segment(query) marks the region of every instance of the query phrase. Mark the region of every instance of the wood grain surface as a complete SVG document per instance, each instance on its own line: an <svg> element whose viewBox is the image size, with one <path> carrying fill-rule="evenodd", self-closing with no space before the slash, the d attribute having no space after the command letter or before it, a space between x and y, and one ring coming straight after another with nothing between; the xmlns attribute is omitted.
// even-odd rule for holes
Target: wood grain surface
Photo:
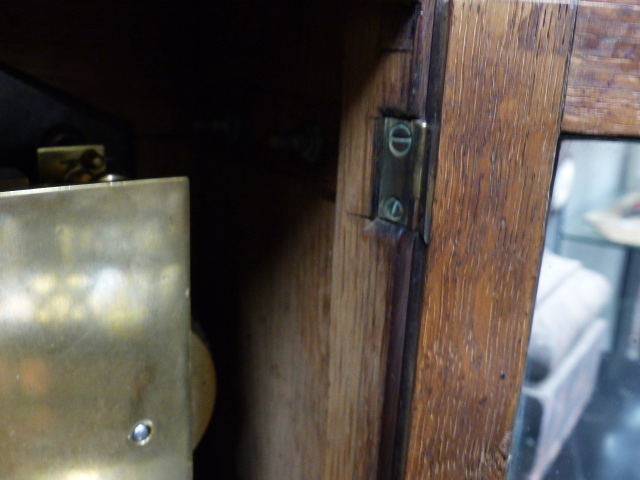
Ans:
<svg viewBox="0 0 640 480"><path fill-rule="evenodd" d="M420 333L406 479L502 479L505 471L509 437L520 390L543 239L543 233L555 152L560 131L561 111L575 8L563 2L452 0L450 28L431 242L428 252L422 326Z"/></svg>
<svg viewBox="0 0 640 480"><path fill-rule="evenodd" d="M563 131L603 135L640 135L640 6L636 0L590 0L580 2L578 7L573 50L571 57L565 108L562 124Z"/></svg>
<svg viewBox="0 0 640 480"><path fill-rule="evenodd" d="M281 480L322 479L322 458L319 454L325 443L327 423L328 367L328 347L331 295L331 259L334 234L334 203L319 196L314 188L299 181L272 178L269 184L252 183L275 211L269 215L264 209L254 207L244 220L251 220L256 236L246 235L243 247L250 258L240 291L240 319L241 385L245 413L240 431L239 479ZM278 244L265 256L262 235L278 234Z"/></svg>
<svg viewBox="0 0 640 480"><path fill-rule="evenodd" d="M395 229L373 228L369 221L373 164L374 124L381 111L393 110L403 115L418 116L424 107L434 2L425 0L416 4L385 5L374 2L349 4L344 72L344 89L337 191L336 224L333 258L331 321L329 336L329 398L326 448L323 453L325 465L323 478L330 480L373 479L377 474L388 349L389 321L392 316L392 302L400 243Z"/></svg>

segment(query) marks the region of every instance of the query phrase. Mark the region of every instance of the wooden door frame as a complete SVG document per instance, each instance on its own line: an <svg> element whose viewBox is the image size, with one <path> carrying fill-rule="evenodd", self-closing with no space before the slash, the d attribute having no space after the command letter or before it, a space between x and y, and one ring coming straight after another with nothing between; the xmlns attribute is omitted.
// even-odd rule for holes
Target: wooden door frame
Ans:
<svg viewBox="0 0 640 480"><path fill-rule="evenodd" d="M486 0L451 0L450 5L449 32L431 241L428 249L423 309L413 395L406 478L445 479L503 479L509 453L511 432L522 381L556 149L559 135L576 9L575 1L550 2Z"/></svg>
<svg viewBox="0 0 640 480"><path fill-rule="evenodd" d="M504 479L509 454L511 434L522 381L541 256L546 216L557 145L562 132L638 136L640 129L640 53L634 33L640 25L640 7L631 0L422 0L416 7L421 13L414 30L404 2L353 4L346 45L344 103L334 248L328 439L325 455L325 478ZM373 164L373 119L388 110L422 118L426 114L425 102L440 94L442 120L435 151L437 159L430 245L424 251L397 232L372 228L369 203ZM387 380L395 373L398 352L408 345L398 341L398 311L409 323L400 325L402 336L411 328L411 310L405 308L422 300L415 356L403 366L409 399L396 396L399 383ZM442 51L446 52L443 91L434 90L434 73L427 75L435 11L436 31L448 31L446 44L431 52L431 61ZM412 274L408 265L422 269L424 284L414 298L406 298L407 280ZM398 404L411 414L398 417Z"/></svg>
<svg viewBox="0 0 640 480"><path fill-rule="evenodd" d="M423 310L413 396L406 478L504 478L516 408L523 375L543 239L545 221L556 150L561 132L598 135L640 135L640 51L636 32L640 26L640 6L629 0L599 0L544 2L489 0L451 0L447 59L431 244L428 251Z"/></svg>

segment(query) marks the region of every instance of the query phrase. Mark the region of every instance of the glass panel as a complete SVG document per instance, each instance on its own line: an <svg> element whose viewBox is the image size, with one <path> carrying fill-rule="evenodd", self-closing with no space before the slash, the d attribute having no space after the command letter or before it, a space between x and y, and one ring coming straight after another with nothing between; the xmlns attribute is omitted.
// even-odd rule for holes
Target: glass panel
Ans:
<svg viewBox="0 0 640 480"><path fill-rule="evenodd" d="M101 480L141 479L170 480L191 479L190 416L188 389L189 306L188 187L186 179L163 179L28 190L0 194L0 477L4 480Z"/></svg>
<svg viewBox="0 0 640 480"><path fill-rule="evenodd" d="M508 475L508 479L583 480L640 480L640 142L612 140L566 139L561 143L552 198L523 387L520 400Z"/></svg>

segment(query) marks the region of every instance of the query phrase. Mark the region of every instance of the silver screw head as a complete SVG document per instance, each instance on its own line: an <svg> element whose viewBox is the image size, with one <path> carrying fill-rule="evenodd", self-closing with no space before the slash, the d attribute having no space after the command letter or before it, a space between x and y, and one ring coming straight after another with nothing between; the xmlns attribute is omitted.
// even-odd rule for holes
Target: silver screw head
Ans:
<svg viewBox="0 0 640 480"><path fill-rule="evenodd" d="M404 212L402 204L398 198L394 197L389 197L384 203L384 212L386 217L393 221L398 221L402 219Z"/></svg>
<svg viewBox="0 0 640 480"><path fill-rule="evenodd" d="M133 429L129 437L131 441L139 445L143 445L149 442L153 430L153 426L151 422L147 420L138 423Z"/></svg>

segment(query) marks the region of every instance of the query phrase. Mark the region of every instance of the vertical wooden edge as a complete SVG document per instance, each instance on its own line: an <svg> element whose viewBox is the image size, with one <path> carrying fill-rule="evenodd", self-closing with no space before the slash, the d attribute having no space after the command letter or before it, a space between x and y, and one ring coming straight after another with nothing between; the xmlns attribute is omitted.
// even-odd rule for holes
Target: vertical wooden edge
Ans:
<svg viewBox="0 0 640 480"><path fill-rule="evenodd" d="M576 8L574 2L474 0L450 0L449 36L430 244L427 253L423 311L419 337L405 479L504 479L509 451L509 440L521 385L543 240L543 231L561 119Z"/></svg>
<svg viewBox="0 0 640 480"><path fill-rule="evenodd" d="M432 206L438 160L438 143L440 129L443 92L445 79L444 75L447 55L446 48L448 40L449 20L448 0L440 0L433 5L433 22L431 32L431 50L428 66L423 67L428 80L425 90L426 96L424 100L425 108L424 117L429 126L431 136L428 157L425 206L421 237L422 242L416 245L411 259L411 274L407 309L400 384L398 396L394 455L391 470L391 479L403 479L408 458L411 418L416 362L419 343L426 264L426 254L430 237Z"/></svg>
<svg viewBox="0 0 640 480"><path fill-rule="evenodd" d="M324 479L373 478L377 469L378 451L388 338L387 318L388 300L391 294L395 243L393 233L389 238L379 237L374 233L365 231L368 220L350 216L338 222L334 245L331 302L331 322L329 336L329 397Z"/></svg>
<svg viewBox="0 0 640 480"><path fill-rule="evenodd" d="M395 429L393 401L385 403L385 397L393 397L394 387L387 374L390 358L399 358L397 350L403 336L402 290L412 243L403 229L371 221L371 192L374 169L374 142L375 120L383 112L393 112L406 117L419 116L424 108L434 0L422 0L416 3L381 4L376 2L351 4L347 7L348 15L344 73L343 104L336 204L336 221L332 273L331 318L329 337L329 389L327 437L324 453L324 478L329 480L377 478L380 472L388 470L394 454L388 447L380 454L382 436ZM389 353L390 341L395 352ZM388 416L382 410L392 412Z"/></svg>
<svg viewBox="0 0 640 480"><path fill-rule="evenodd" d="M415 261L423 258L424 244L418 233L405 231L400 240L395 260L396 268L394 274L392 299L390 303L389 324L389 338L381 429L377 480L396 479L403 450L404 431L407 423L402 407L403 397L403 389L407 336L412 334L410 318L412 311L411 299L421 297L416 288L422 276L422 271L418 271L416 276Z"/></svg>
<svg viewBox="0 0 640 480"><path fill-rule="evenodd" d="M409 275L406 291L406 304L404 304L405 320L402 331L404 343L398 349L398 353L401 357L399 368L400 372L393 398L390 394L389 403L394 410L395 431L383 431L383 438L386 434L393 439L392 458L390 463L380 465L387 470L380 470L388 476L379 476L380 480L390 479L395 480L404 478L404 472L406 468L413 387L415 374L415 365L422 304L422 294L424 287L424 276L427 246L420 235L416 233L412 250L407 262L405 275ZM389 377L396 372L389 372Z"/></svg>

